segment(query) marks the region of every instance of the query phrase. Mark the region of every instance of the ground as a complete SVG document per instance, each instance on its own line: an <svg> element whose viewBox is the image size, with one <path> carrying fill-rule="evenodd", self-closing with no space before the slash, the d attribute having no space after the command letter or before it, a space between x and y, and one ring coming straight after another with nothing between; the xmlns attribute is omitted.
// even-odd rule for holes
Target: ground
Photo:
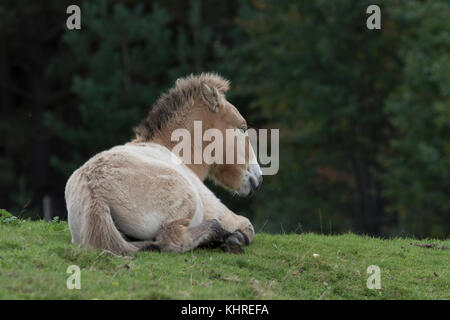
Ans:
<svg viewBox="0 0 450 320"><path fill-rule="evenodd" d="M312 234L299 234L279 235L257 234L253 243L240 255L225 254L219 250L196 250L184 254L143 252L131 257L112 256L100 251L86 248L80 248L70 243L70 234L67 223L55 220L51 222L19 220L9 216L5 211L0 211L0 299L446 299L450 298L450 239L442 241L399 238L385 240L349 234L331 236ZM81 271L81 289L67 290L68 268L71 264L79 266ZM367 289L368 269L373 264L380 268L381 289Z"/></svg>

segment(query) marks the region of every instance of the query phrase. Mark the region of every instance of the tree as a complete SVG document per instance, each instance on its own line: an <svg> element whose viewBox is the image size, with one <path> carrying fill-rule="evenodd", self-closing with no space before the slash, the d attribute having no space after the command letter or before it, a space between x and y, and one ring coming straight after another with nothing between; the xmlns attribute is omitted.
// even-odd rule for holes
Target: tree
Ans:
<svg viewBox="0 0 450 320"><path fill-rule="evenodd" d="M400 64L397 55L399 35L396 31L388 9L383 6L383 30L367 30L365 11L370 1L343 1L335 2L321 1L307 2L288 1L281 3L257 1L254 8L244 7L241 14L241 25L247 31L248 41L234 52L242 82L246 84L242 90L252 94L254 107L258 106L271 121L272 126L279 124L282 141L281 167L279 175L265 188L275 200L268 204L265 200L258 209L264 218L287 223L291 229L298 228L301 221L308 221L311 229L323 231L353 229L372 234L380 234L385 223L380 181L377 177L380 167L377 157L388 140L389 124L383 113L384 102L399 79Z"/></svg>
<svg viewBox="0 0 450 320"><path fill-rule="evenodd" d="M33 215L42 205L43 198L54 193L54 180L50 178L53 172L48 162L50 157L50 133L43 120L45 111L50 110L67 97L68 90L59 86L64 82L57 82L48 72L47 66L59 52L59 38L62 33L65 19L65 10L61 10L69 1L48 1L41 3L20 1L3 1L0 5L0 74L0 154L0 203L19 214Z"/></svg>
<svg viewBox="0 0 450 320"><path fill-rule="evenodd" d="M397 232L423 237L429 235L445 237L450 231L450 110L450 40L448 35L450 8L448 1L431 1L424 3L420 1L410 1L403 12L395 12L404 35L402 39L401 57L404 62L401 82L386 102L386 114L395 132L387 150L379 159L385 167L382 176L385 189L385 195L391 203L387 209L398 214L398 223Z"/></svg>
<svg viewBox="0 0 450 320"><path fill-rule="evenodd" d="M210 2L195 1L190 3L175 1L154 2L152 6L147 6L138 1L128 1L121 4L106 0L82 3L82 30L66 30L63 41L68 50L54 59L51 69L57 74L57 70L71 70L73 100L46 114L46 123L54 134L54 144L58 147L53 151L52 166L58 170L61 189L72 172L96 153L116 145L126 143L133 138L133 129L147 113L160 94L172 86L177 78L188 74L209 71L217 71L214 53L214 45L219 42L226 45L230 38L229 34L233 32L226 14L232 15L234 3Z"/></svg>

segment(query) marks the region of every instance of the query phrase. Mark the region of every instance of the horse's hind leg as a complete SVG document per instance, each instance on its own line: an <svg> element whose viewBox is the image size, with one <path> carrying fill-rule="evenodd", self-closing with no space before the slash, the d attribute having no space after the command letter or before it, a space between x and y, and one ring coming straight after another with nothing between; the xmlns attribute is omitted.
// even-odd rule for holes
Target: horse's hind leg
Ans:
<svg viewBox="0 0 450 320"><path fill-rule="evenodd" d="M155 241L151 243L149 247L143 247L142 250L155 250L156 246L161 251L169 251L182 253L196 248L200 246L211 244L221 245L228 240L232 234L221 227L220 223L215 219L207 220L196 226L189 227L190 219L180 219L163 226L159 230Z"/></svg>
<svg viewBox="0 0 450 320"><path fill-rule="evenodd" d="M143 250L150 251L159 251L160 249L158 245L156 244L154 240L144 240L142 241L135 241L129 242L133 245L138 248L139 251Z"/></svg>

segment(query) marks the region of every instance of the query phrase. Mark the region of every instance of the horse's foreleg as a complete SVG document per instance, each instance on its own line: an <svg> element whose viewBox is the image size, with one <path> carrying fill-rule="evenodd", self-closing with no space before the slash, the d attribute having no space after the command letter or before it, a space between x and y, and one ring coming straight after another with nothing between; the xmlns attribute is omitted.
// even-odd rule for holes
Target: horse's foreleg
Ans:
<svg viewBox="0 0 450 320"><path fill-rule="evenodd" d="M224 229L236 235L236 236L243 245L249 245L253 241L255 233L254 228L249 219L243 216L238 215L234 213L225 206L223 206L223 212L217 216L217 218Z"/></svg>
<svg viewBox="0 0 450 320"><path fill-rule="evenodd" d="M190 219L180 219L163 226L159 230L155 241L151 242L148 247L142 247L142 250L154 250L178 252L180 253L195 249L197 247L213 243L222 244L231 235L229 232L222 228L218 220L214 219L207 220L196 226L189 227Z"/></svg>

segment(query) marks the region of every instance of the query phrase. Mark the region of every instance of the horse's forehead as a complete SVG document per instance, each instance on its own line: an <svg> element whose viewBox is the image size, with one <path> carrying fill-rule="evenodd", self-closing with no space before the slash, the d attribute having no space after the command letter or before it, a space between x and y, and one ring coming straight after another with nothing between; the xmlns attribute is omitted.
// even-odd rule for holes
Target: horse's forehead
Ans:
<svg viewBox="0 0 450 320"><path fill-rule="evenodd" d="M245 122L245 120L244 118L239 111L235 106L225 99L224 98L225 113L229 118L230 116L230 120L237 122Z"/></svg>

